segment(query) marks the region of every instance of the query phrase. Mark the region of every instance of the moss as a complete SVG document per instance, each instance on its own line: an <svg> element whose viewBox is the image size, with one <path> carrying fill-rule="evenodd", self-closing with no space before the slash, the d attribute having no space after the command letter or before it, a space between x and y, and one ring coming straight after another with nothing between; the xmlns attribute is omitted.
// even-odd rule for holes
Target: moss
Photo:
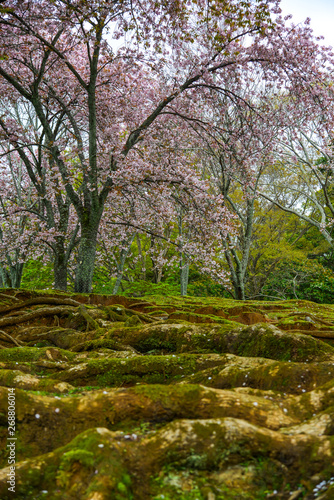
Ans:
<svg viewBox="0 0 334 500"><path fill-rule="evenodd" d="M184 404L190 405L196 402L200 399L203 389L201 386L192 384L179 385L173 386L172 392L168 387L161 385L156 385L152 386L146 385L141 386L137 386L132 389L136 394L144 398L148 398L154 401L160 402L163 406L173 406L174 399L184 401ZM212 395L213 399L215 396L213 393Z"/></svg>
<svg viewBox="0 0 334 500"><path fill-rule="evenodd" d="M247 327L229 336L228 341L231 346L230 352L234 353L241 356L259 356L284 361L301 361L324 360L334 355L334 350L323 342L310 336L299 334L290 334L274 330L269 326L265 324L260 324L251 327Z"/></svg>
<svg viewBox="0 0 334 500"><path fill-rule="evenodd" d="M118 339L121 343L130 345L140 352L144 353L153 350L163 350L169 352L176 352L178 349L178 345L180 337L193 327L188 323L181 323L175 324L175 320L170 324L164 322L160 326L160 324L151 325L143 327L122 328L109 330L107 337L113 339Z"/></svg>
<svg viewBox="0 0 334 500"><path fill-rule="evenodd" d="M78 462L86 467L92 467L94 464L95 454L90 451L83 449L78 448L73 450L71 450L63 454L61 460L60 465L60 469L69 470L74 462Z"/></svg>
<svg viewBox="0 0 334 500"><path fill-rule="evenodd" d="M106 304L104 311L88 305L88 313L111 320L106 334L103 329L86 335L64 328L53 338L76 351L88 351L81 354L57 349L61 357L52 361L46 354L47 346L22 349L15 347L0 351L1 377L4 384L13 385L17 367L24 372L44 372L45 377L39 377L38 392L16 390L18 423L17 458L22 461L18 469L18 499L37 500L45 489L50 500L84 500L96 496L118 500L165 498L187 500L215 498L219 500L262 500L277 490L283 499L303 481L305 493L312 492L315 485L309 478L315 473L328 481L333 453L333 438L308 435L295 435L296 448L289 435L290 426L282 430L279 447L268 428L279 428L280 420L297 422L296 428L306 419L314 419L314 426L332 416L334 402L331 375L334 351L332 347L311 337L282 331L266 323L242 327L231 319L246 320L245 315L253 315L249 320L266 315L281 325L307 327L302 315L311 312L329 322L334 321L334 308L298 301L272 303L210 298L152 297L151 303L135 305L136 298L65 294L85 303ZM49 396L61 379L84 387L71 390L69 395L58 402ZM164 317L170 314L172 318L141 325L138 319L141 313ZM95 392L98 383L101 387L139 384L134 387ZM306 455L312 458L309 463L297 455L307 440ZM130 345L144 355L114 351ZM259 433L242 423L242 419L259 424ZM236 389L232 392L213 391L202 386ZM7 420L4 412L1 417L4 431L0 436L4 443ZM1 404L6 404L7 390L0 387ZM124 431L115 433L101 428L94 429L95 425ZM157 472L155 479L148 489L149 477ZM66 357L67 361L62 366L55 361ZM330 454L324 452L321 443L326 443ZM329 419L325 433L332 434ZM298 312L298 323L290 318ZM285 411L275 412L276 405ZM320 390L305 394L315 387ZM133 306L134 312L124 311ZM24 291L21 298L30 296ZM260 405L253 409L253 401ZM276 425L269 424L276 417ZM0 497L8 500L0 490ZM80 397L81 391L90 392ZM36 420L36 412L42 417Z"/></svg>
<svg viewBox="0 0 334 500"><path fill-rule="evenodd" d="M73 349L74 352L89 351L91 351L102 348L113 349L111 350L115 349L118 350L119 348L119 344L116 340L112 339L107 339L101 338L103 339L99 339L87 341L82 343L77 346L76 345Z"/></svg>
<svg viewBox="0 0 334 500"><path fill-rule="evenodd" d="M13 387L13 383L15 378L17 375L23 373L17 370L10 370L2 369L0 372L0 385L3 386L9 387Z"/></svg>
<svg viewBox="0 0 334 500"><path fill-rule="evenodd" d="M268 324L258 324L251 326L232 328L230 324L218 325L207 325L195 326L188 323L175 325L168 324L154 325L136 329L119 329L109 333L109 337L122 339L123 343L129 344L142 352L146 352L154 350L161 350L169 352L206 352L210 351L221 353L228 352L242 356L262 357L286 361L324 360L334 355L334 349L327 344L310 336L282 332Z"/></svg>
<svg viewBox="0 0 334 500"><path fill-rule="evenodd" d="M106 386L119 385L123 383L147 382L154 383L168 383L188 374L193 373L206 367L214 365L220 365L225 363L225 359L212 359L189 354L182 355L160 356L162 355L132 356L128 358L89 359L86 363L85 371L79 371L61 372L57 374L53 374L52 377L61 380L68 380L74 385L86 385L90 381L96 385Z"/></svg>
<svg viewBox="0 0 334 500"><path fill-rule="evenodd" d="M278 327L281 326L290 325L294 325L295 323L295 319L291 318L284 318L280 320L277 325Z"/></svg>
<svg viewBox="0 0 334 500"><path fill-rule="evenodd" d="M116 448L108 446L108 438L94 429L80 434L67 445L44 456L40 466L36 468L27 464L22 472L22 481L20 472L17 472L17 489L15 498L25 498L32 500L38 499L42 489L48 490L48 498L67 500L78 498L87 499L94 491L101 491L104 496L108 495L112 498L127 499L132 499L132 481L124 466ZM94 471L97 466L101 475L97 477ZM123 487L118 488L121 483Z"/></svg>
<svg viewBox="0 0 334 500"><path fill-rule="evenodd" d="M40 360L47 357L46 354L48 347L39 348L37 347L12 347L14 348L0 349L0 361L7 362L31 362ZM70 351L58 349L61 356L72 360L75 358L75 354Z"/></svg>
<svg viewBox="0 0 334 500"><path fill-rule="evenodd" d="M165 466L160 473L151 480L152 496L152 500L172 500L176 499L181 500L206 500L213 497L217 500L263 500L267 498L268 490L265 488L259 488L259 484L250 491L243 485L239 487L228 486L223 483L218 481L214 476L206 471L180 470L169 466Z"/></svg>
<svg viewBox="0 0 334 500"><path fill-rule="evenodd" d="M212 314L200 314L192 312L176 311L169 315L170 320L181 319L187 321L191 323L211 323L224 324L235 327L239 324L236 322L222 318L221 316L217 316Z"/></svg>
<svg viewBox="0 0 334 500"><path fill-rule="evenodd" d="M261 358L244 358L235 356L227 362L225 367L208 368L185 378L185 382L196 383L201 383L208 386L220 389L225 389L237 387L252 387L257 389L266 390L283 391L292 394L301 394L305 392L321 386L334 378L334 372L332 364L328 363L310 363L306 368L304 363L299 363L277 362Z"/></svg>

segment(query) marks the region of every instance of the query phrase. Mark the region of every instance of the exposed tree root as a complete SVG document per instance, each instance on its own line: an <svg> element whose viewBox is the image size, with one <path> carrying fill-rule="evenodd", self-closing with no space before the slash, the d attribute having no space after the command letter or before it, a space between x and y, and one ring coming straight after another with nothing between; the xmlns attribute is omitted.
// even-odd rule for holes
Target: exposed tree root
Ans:
<svg viewBox="0 0 334 500"><path fill-rule="evenodd" d="M309 318L315 323L319 323L323 324L327 326L334 326L334 323L326 321L313 314L304 313L300 313L298 312L296 313L288 314L287 319L291 317L296 317Z"/></svg>
<svg viewBox="0 0 334 500"><path fill-rule="evenodd" d="M36 297L26 301L16 304L0 309L0 314L5 314L12 311L19 309L28 307L32 305L47 304L62 305L79 306L83 305L81 303L69 298L44 297Z"/></svg>
<svg viewBox="0 0 334 500"><path fill-rule="evenodd" d="M22 436L26 436L35 454L49 452L56 446L64 445L80 432L95 426L111 428L122 421L140 421L167 422L177 418L184 418L197 419L230 417L235 418L243 418L252 424L274 430L300 423L299 418L294 417L290 408L287 412L276 403L259 396L254 396L247 394L239 394L232 391L209 389L201 386L189 385L170 387L172 386L144 386L126 389L101 391L97 391L75 399L66 397L59 400L49 397L22 393L16 390L17 424L21 430ZM40 432L41 424L52 421L57 407L57 425L52 430L53 440L46 440L44 434ZM0 387L0 403L3 408L6 403L8 394L6 389ZM79 365L76 369L80 370L85 369L84 365ZM75 422L75 430L68 423ZM41 415L37 420L35 414Z"/></svg>
<svg viewBox="0 0 334 500"><path fill-rule="evenodd" d="M20 300L16 297L12 295L9 295L4 293L0 293L0 297L7 299L9 299L14 301L18 301Z"/></svg>
<svg viewBox="0 0 334 500"><path fill-rule="evenodd" d="M0 330L0 334L7 338L8 339L16 345L16 346L21 347L24 345L23 343L17 340L2 330Z"/></svg>
<svg viewBox="0 0 334 500"><path fill-rule="evenodd" d="M73 312L76 309L63 306L59 306L59 307L38 309L32 312L23 315L12 317L7 317L0 320L0 327L9 326L27 322L32 321L38 318L45 316L53 316L58 314L63 315L67 315Z"/></svg>
<svg viewBox="0 0 334 500"><path fill-rule="evenodd" d="M310 330L296 329L292 329L288 332L302 333L302 334L311 336L315 338L320 338L334 339L334 332L333 330L329 331L321 330Z"/></svg>
<svg viewBox="0 0 334 500"><path fill-rule="evenodd" d="M279 432L261 428L238 418L212 418L199 421L190 419L172 422L150 437L139 440L135 434L127 436L121 433L111 431L104 427L92 428L80 434L66 448L58 448L40 458L26 460L16 464L17 491L22 495L28 475L34 478L32 484L40 488L48 487L49 497L62 485L66 492L64 499L69 500L78 498L106 500L110 498L122 498L117 493L120 489L119 485L127 470L132 474L134 482L132 486L136 498L144 499L152 498L150 479L161 472L163 466L174 467L174 477L178 472L192 464L193 470L210 472L213 479L215 471L230 470L230 466L244 461L246 457L256 456L263 460L269 461L290 480L302 470L310 476L322 471L329 454L333 453L333 441L328 436L318 437L302 434L294 436L283 435ZM99 456L99 467L100 471L98 495L94 494L97 485L96 476L88 465L97 452ZM7 499L7 476L9 467L0 472L0 498ZM317 460L304 460L316 454ZM86 496L88 488L93 492ZM45 481L48 470L48 484ZM108 481L108 476L114 480ZM53 474L53 481L49 474Z"/></svg>
<svg viewBox="0 0 334 500"><path fill-rule="evenodd" d="M133 316L137 317L147 323L153 323L160 320L159 319L144 313L134 311L130 308L120 307L116 305L106 306L106 309L110 315L110 319L116 321L122 321L126 320L127 316Z"/></svg>
<svg viewBox="0 0 334 500"><path fill-rule="evenodd" d="M86 320L87 324L86 332L87 331L89 330L89 326L92 326L92 329L95 330L99 329L100 327L99 325L88 312L88 311L82 303L79 307L79 311L82 317Z"/></svg>
<svg viewBox="0 0 334 500"><path fill-rule="evenodd" d="M16 454L16 487L14 496L19 500L35 500L46 497L56 500L123 500L194 499L209 500L297 500L314 500L316 490L321 500L332 500L334 496L334 349L331 341L323 342L311 337L333 335L334 307L294 301L271 304L234 302L224 299L174 298L160 297L155 304L123 297L77 296L35 297L36 292L22 291L16 295L25 301L3 308L0 323L0 358L0 456L1 467L8 467L8 419L6 413L10 394L15 394ZM0 470L0 500L11 500L13 495L8 490L8 468ZM244 327L247 313L262 319L268 310L268 322L275 322L279 313L281 324L276 327L266 322ZM173 311L186 321L166 319ZM301 330L284 330L297 327L310 328L301 335ZM311 323L297 321L298 315ZM236 314L241 322L234 322Z"/></svg>
<svg viewBox="0 0 334 500"><path fill-rule="evenodd" d="M141 354L136 350L132 346L123 344L119 342L108 339L104 339L102 338L97 340L89 341L82 342L71 348L71 352L79 352L90 351L94 349L100 348L104 348L111 349L115 351L129 351L138 355Z"/></svg>

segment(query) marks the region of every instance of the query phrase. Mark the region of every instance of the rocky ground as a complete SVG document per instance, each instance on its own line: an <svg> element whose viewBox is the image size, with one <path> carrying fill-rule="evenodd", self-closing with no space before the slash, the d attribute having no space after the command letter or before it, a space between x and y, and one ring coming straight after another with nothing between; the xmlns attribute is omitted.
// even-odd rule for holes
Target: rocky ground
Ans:
<svg viewBox="0 0 334 500"><path fill-rule="evenodd" d="M189 500L334 499L334 306L325 306L303 301L261 302L214 299L163 297L134 298L9 290L0 290L0 467L0 499L119 500ZM15 394L16 417L14 433L16 440L10 440L8 425L8 396ZM10 461L14 453L16 461L14 494L10 489Z"/></svg>

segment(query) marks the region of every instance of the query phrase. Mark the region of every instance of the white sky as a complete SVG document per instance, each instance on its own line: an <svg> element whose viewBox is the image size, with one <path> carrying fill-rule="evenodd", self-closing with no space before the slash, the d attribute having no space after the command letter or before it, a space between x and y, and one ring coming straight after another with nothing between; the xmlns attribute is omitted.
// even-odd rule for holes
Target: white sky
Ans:
<svg viewBox="0 0 334 500"><path fill-rule="evenodd" d="M334 49L334 0L281 0L281 7L283 15L292 14L294 23L296 24L301 23L308 17L311 19L311 26L316 36L324 36L323 44L332 46Z"/></svg>

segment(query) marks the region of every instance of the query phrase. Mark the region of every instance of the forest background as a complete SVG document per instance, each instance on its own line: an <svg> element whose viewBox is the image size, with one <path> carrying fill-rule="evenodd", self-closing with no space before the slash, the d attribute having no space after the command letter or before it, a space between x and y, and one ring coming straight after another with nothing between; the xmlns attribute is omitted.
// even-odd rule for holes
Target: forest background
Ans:
<svg viewBox="0 0 334 500"><path fill-rule="evenodd" d="M279 1L194 1L152 2L58 0L50 1L3 1L0 5L0 137L1 141L0 220L0 286L106 293L234 296L238 299L304 299L331 304L334 300L333 216L334 212L333 136L333 53L311 30L309 20L297 26L281 15Z"/></svg>

